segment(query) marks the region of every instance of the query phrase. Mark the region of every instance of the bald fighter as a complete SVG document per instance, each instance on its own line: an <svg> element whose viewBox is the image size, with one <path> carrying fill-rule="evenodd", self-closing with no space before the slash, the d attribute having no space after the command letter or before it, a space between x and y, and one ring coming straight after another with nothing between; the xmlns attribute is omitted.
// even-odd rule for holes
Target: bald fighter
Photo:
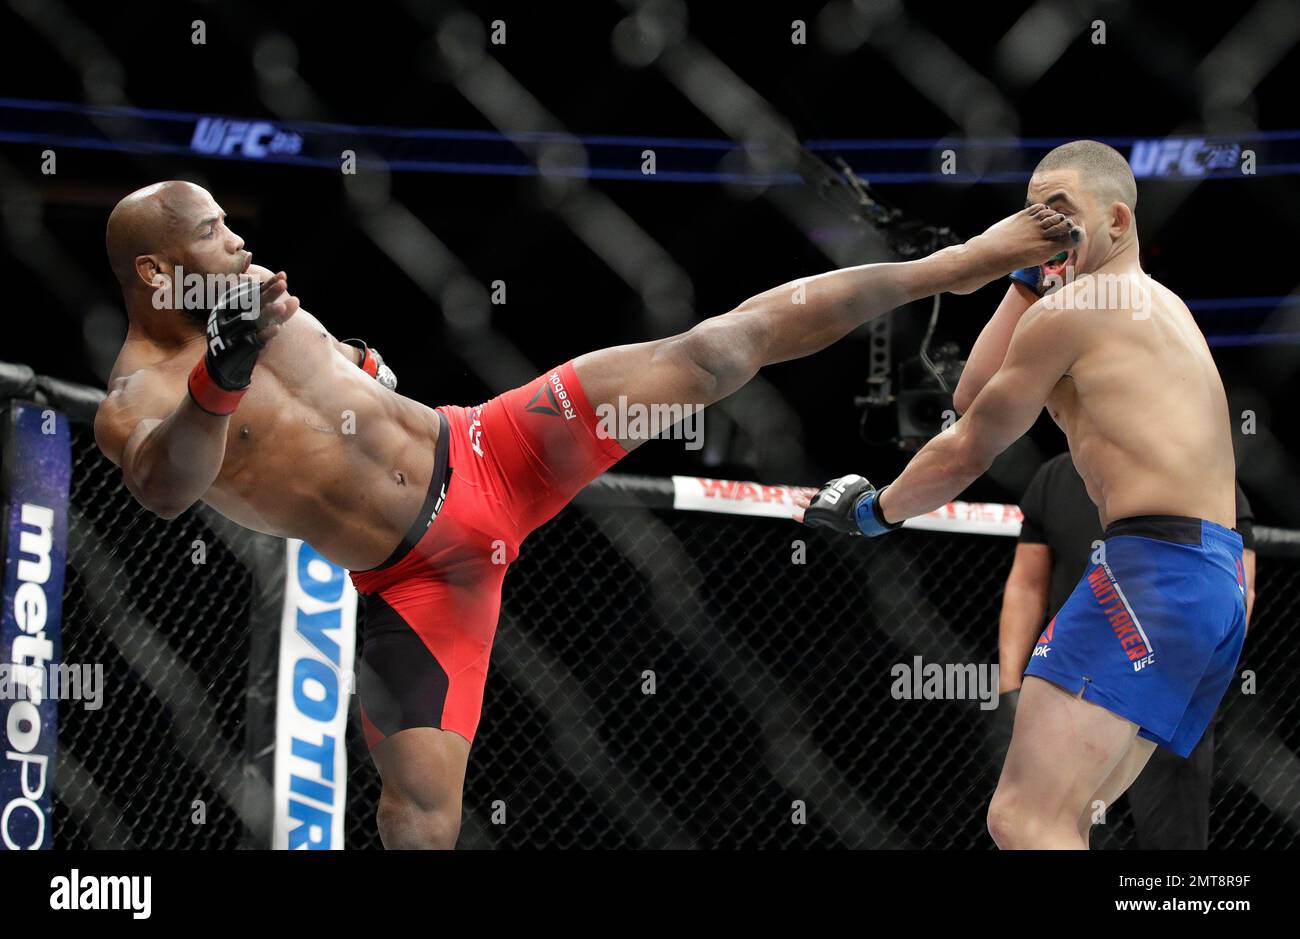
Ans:
<svg viewBox="0 0 1300 939"><path fill-rule="evenodd" d="M642 441L605 436L595 409L605 403L706 405L747 383L761 366L811 354L886 311L940 291L968 292L1023 265L1039 263L1077 236L1072 223L1056 211L1033 205L966 243L913 262L867 265L810 277L764 292L678 336L585 354L476 407L430 407L395 393L393 376L365 343L342 344L290 294L286 275L257 267L210 193L192 184L166 181L132 193L116 206L107 225L107 250L129 314L129 329L95 425L100 448L123 469L124 483L144 507L172 519L200 500L248 529L304 540L350 572L365 612L359 691L364 730L383 783L377 822L386 847L452 847L458 837L466 760L476 731L505 572L528 534L559 511L582 488ZM213 307L184 308L184 292L167 287L181 273L253 278L236 283Z"/></svg>
<svg viewBox="0 0 1300 939"><path fill-rule="evenodd" d="M1090 828L1137 777L1158 743L1185 758L1199 741L1233 675L1246 629L1242 545L1235 523L1235 467L1226 394L1205 340L1183 301L1140 270L1134 176L1120 153L1096 141L1074 141L1048 153L1029 182L1028 199L1058 210L1083 230L1083 241L1053 263L1015 272L1011 291L981 336L955 398L963 417L919 451L898 479L878 491L858 475L834 480L812 497L804 521L853 534L880 535L953 499L987 470L995 457L1031 427L1044 406L1067 435L1070 452L1106 532L1087 571L1038 641L1025 673L1010 746L988 814L989 831L1001 848L1087 848Z"/></svg>

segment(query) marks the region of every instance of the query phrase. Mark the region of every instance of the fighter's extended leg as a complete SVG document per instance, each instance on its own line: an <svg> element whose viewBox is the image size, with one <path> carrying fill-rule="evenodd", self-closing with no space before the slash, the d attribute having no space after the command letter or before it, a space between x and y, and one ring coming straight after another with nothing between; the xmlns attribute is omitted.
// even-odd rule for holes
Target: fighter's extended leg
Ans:
<svg viewBox="0 0 1300 939"><path fill-rule="evenodd" d="M459 835L462 806L462 794L470 744L465 738L452 732L423 727L403 730L379 742L371 752L381 775L382 789L377 814L377 825L385 849L453 849Z"/></svg>
<svg viewBox="0 0 1300 939"><path fill-rule="evenodd" d="M575 386L563 369L493 399L461 419L474 422L457 430L450 457L461 480L476 480L470 489L452 487L444 512L468 511L465 492L489 492L479 507L504 506L504 515L491 521L476 518L476 525L493 525L514 545L563 506L576 491L620 457L616 445L597 439L591 406L617 402L622 395L629 404L709 404L738 389L763 365L810 354L832 343L871 318L910 301L942 291L973 289L1014 269L1046 259L1073 230L1072 223L1046 207L1034 206L1001 222L969 242L914 262L862 266L804 279L753 297L731 313L711 319L680 336L592 353L574 360ZM469 749L466 736L417 725L391 733L371 748L384 782L377 819L385 847L454 847L459 831L462 789ZM480 599L499 595L501 567L493 584L486 575L469 592ZM489 644L496 610L481 615L478 641ZM466 727L467 711L477 718L478 700L467 702L461 693L456 718ZM383 708L378 697L371 714L378 721ZM406 681L393 679L396 690L408 689ZM416 608L409 613L422 623L424 614ZM628 450L643 441L621 440Z"/></svg>
<svg viewBox="0 0 1300 939"><path fill-rule="evenodd" d="M664 339L596 351L573 360L575 370L593 406L617 403L621 396L628 405L676 404L705 406L731 394L752 378L762 366L805 356L825 348L867 321L909 302L945 291L967 292L1057 249L1075 230L1071 222L1043 206L1033 206L1006 219L965 244L945 249L918 261L862 265L793 281L748 299L731 312L705 320L687 332ZM627 439L619 441L629 449L644 441Z"/></svg>
<svg viewBox="0 0 1300 939"><path fill-rule="evenodd" d="M1000 849L1050 848L1083 849L1087 847L1079 821L1134 748L1137 725L1032 674L1023 681L1010 748L988 812L988 829ZM1120 775L1137 775L1131 764Z"/></svg>

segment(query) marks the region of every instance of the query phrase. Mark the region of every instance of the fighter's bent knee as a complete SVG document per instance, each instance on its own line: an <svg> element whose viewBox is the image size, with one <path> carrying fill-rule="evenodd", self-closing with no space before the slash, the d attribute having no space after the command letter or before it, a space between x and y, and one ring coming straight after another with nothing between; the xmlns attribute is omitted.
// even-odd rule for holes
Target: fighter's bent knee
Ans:
<svg viewBox="0 0 1300 939"><path fill-rule="evenodd" d="M712 402L733 392L751 378L763 363L756 358L748 338L734 320L727 320L732 313L702 321L687 332L671 340L696 377L698 398L703 402Z"/></svg>
<svg viewBox="0 0 1300 939"><path fill-rule="evenodd" d="M380 798L377 814L377 824L384 848L391 850L449 850L455 847L460 831L460 807L427 808L408 798L385 791Z"/></svg>
<svg viewBox="0 0 1300 939"><path fill-rule="evenodd" d="M998 848L1004 850L1042 849L1078 849L1087 847L1087 835L1079 828L1078 819L1055 815L1018 796L1014 791L1005 791L1000 788L994 795L987 812L987 827Z"/></svg>
<svg viewBox="0 0 1300 939"><path fill-rule="evenodd" d="M1014 850L1026 848L1033 842L1036 826L1036 821L1031 812L1012 795L1000 789L994 795L989 806L986 819L988 831L998 848L1004 850Z"/></svg>
<svg viewBox="0 0 1300 939"><path fill-rule="evenodd" d="M1012 843L1018 833L1017 828L1017 819L1013 808L995 795L989 806L986 817L987 830L998 848L1005 850L1012 848Z"/></svg>

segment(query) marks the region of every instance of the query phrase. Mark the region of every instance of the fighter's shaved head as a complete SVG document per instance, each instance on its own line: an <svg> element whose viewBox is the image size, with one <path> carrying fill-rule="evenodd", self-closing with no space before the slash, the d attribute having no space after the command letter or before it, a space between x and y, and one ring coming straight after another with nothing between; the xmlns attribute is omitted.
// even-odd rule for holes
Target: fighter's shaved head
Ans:
<svg viewBox="0 0 1300 939"><path fill-rule="evenodd" d="M110 264L119 284L124 287L136 277L135 260L138 256L167 251L177 236L192 224L187 208L199 197L208 197L206 191L191 182L173 180L156 183L134 191L119 201L110 215L106 231L106 247Z"/></svg>
<svg viewBox="0 0 1300 939"><path fill-rule="evenodd" d="M1136 184L1131 168L1121 153L1108 145L1092 140L1078 140L1056 147L1039 162L1034 172L1035 176L1061 169L1076 169L1084 185L1105 204L1122 201L1131 210L1135 210L1137 198Z"/></svg>

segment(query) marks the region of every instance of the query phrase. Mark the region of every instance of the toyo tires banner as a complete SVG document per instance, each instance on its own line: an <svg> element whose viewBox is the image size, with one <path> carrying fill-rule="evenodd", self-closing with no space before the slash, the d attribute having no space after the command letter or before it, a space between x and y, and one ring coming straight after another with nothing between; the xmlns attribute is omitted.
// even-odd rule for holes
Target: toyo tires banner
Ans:
<svg viewBox="0 0 1300 939"><path fill-rule="evenodd" d="M285 541L286 561L278 666L272 847L279 849L342 849L347 788L346 732L353 673L357 595L345 570L322 557L304 541Z"/></svg>

